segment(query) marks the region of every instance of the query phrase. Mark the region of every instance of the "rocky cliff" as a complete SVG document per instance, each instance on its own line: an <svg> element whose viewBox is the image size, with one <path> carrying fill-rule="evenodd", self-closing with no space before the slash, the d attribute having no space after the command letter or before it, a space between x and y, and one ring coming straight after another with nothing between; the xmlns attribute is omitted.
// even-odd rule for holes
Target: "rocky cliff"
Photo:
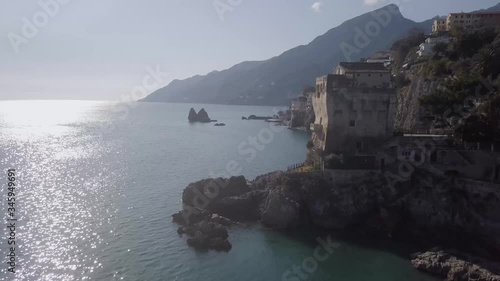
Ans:
<svg viewBox="0 0 500 281"><path fill-rule="evenodd" d="M397 111L395 121L395 129L401 131L410 131L414 132L419 131L425 131L429 130L431 126L430 122L425 120L425 111L419 102L419 99L424 96L431 94L437 90L442 83L440 80L429 80L420 75L421 67L422 66L416 65L404 73L405 77L410 81L409 84L399 89L398 92Z"/></svg>
<svg viewBox="0 0 500 281"><path fill-rule="evenodd" d="M430 251L423 253L419 253L414 256L411 262L414 267L419 270L444 278L449 281L468 281L475 280L496 281L500 281L500 275L497 274L500 270L499 265L485 261L475 259L475 258L465 256L461 258L459 252L457 256L443 251Z"/></svg>
<svg viewBox="0 0 500 281"><path fill-rule="evenodd" d="M321 172L299 173L291 173L277 172L259 177L248 183L242 177L229 179L211 179L191 184L184 193L183 202L186 206L185 210L177 214L177 218L184 218L196 217L201 211L219 215L237 222L258 221L271 228L284 230L313 225L318 227L374 236L390 237L427 246L439 244L458 248L483 256L500 260L500 190L474 188L474 183L439 175L420 169L406 180L390 185L385 175L375 172L363 177L352 178L348 184L334 186L324 179ZM196 220L187 224L197 223Z"/></svg>
<svg viewBox="0 0 500 281"><path fill-rule="evenodd" d="M315 118L314 111L311 110L309 111L294 113L293 114L292 112L289 126L292 128L304 128L309 129L310 125L315 122Z"/></svg>

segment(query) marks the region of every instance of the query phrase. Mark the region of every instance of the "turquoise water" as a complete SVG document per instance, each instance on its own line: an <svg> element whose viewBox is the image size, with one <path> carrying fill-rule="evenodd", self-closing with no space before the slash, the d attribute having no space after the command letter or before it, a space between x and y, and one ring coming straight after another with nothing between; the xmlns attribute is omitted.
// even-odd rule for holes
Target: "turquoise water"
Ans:
<svg viewBox="0 0 500 281"><path fill-rule="evenodd" d="M2 262L0 280L237 280L242 281L265 280L282 280L283 274L289 271L288 280L433 280L413 270L407 261L397 255L375 248L337 241L338 247L323 261L310 264L319 238L327 239L328 233L319 234L306 230L291 237L263 229L259 226L235 227L230 230L230 239L234 249L228 253L196 253L176 234L177 226L171 222L170 215L180 209L182 189L191 182L212 176L242 174L250 178L304 161L308 134L288 130L260 121L243 121L240 116L257 115L273 115L277 108L209 105L203 106L213 119L226 123L227 127L215 127L211 124L188 124L187 115L190 108L200 109L201 105L173 104L135 104L130 109L103 102L64 101L6 101L0 104L0 182L5 182L5 170L15 168L18 172L18 263L15 276L6 272L7 266ZM2 218L6 218L5 185L2 185ZM2 253L7 250L6 239L1 240ZM299 267L301 276L294 273L294 265ZM257 140L257 146L250 145L250 139ZM310 273L301 268L304 262Z"/></svg>

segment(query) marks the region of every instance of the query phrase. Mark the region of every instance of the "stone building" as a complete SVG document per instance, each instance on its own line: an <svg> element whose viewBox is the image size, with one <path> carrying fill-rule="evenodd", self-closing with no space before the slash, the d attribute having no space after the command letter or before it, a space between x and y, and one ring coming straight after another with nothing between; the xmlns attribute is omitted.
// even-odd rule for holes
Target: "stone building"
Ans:
<svg viewBox="0 0 500 281"><path fill-rule="evenodd" d="M432 32L433 34L437 34L442 33L448 31L447 26L447 19L438 19L434 21L432 28Z"/></svg>
<svg viewBox="0 0 500 281"><path fill-rule="evenodd" d="M380 63L384 64L385 67L387 67L392 64L392 63L394 60L394 55L392 51L381 51L377 52L371 56L365 61L368 63Z"/></svg>
<svg viewBox="0 0 500 281"><path fill-rule="evenodd" d="M474 12L472 13L450 13L446 20L446 31L450 31L455 27L459 27L465 30L473 30L478 28L487 27L500 27L500 12Z"/></svg>
<svg viewBox="0 0 500 281"><path fill-rule="evenodd" d="M322 155L331 154L339 154L361 156L372 156L380 149L381 145L393 136L393 128L396 104L396 91L392 85L390 72L381 64L371 63L342 63L334 70L335 74L317 78L316 85L316 93L313 99L313 107L316 116L312 140L315 149L322 151Z"/></svg>
<svg viewBox="0 0 500 281"><path fill-rule="evenodd" d="M444 135L414 134L405 134L405 135L393 137L390 141L385 144L383 149L377 156L377 163L383 162L387 166L400 163L408 163L416 167L422 167L434 172L448 174L473 180L500 183L500 145L493 143L457 143L452 136Z"/></svg>
<svg viewBox="0 0 500 281"><path fill-rule="evenodd" d="M385 67L383 63L360 63L342 62L334 69L334 74L339 75L344 75L352 81L353 87L385 88L391 88L391 72Z"/></svg>

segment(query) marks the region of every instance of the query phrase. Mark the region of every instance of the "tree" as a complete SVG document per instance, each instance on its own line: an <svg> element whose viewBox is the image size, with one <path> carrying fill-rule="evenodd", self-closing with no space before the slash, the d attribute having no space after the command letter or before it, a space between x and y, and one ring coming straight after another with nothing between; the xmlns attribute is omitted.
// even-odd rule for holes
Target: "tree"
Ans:
<svg viewBox="0 0 500 281"><path fill-rule="evenodd" d="M407 57L411 49L418 47L421 43L425 41L424 33L418 30L412 30L407 37L397 41L392 45L391 50L394 51L394 65L396 69L400 68L404 64Z"/></svg>
<svg viewBox="0 0 500 281"><path fill-rule="evenodd" d="M466 77L462 77L458 79L451 79L445 82L443 88L437 90L433 93L419 99L420 104L426 109L429 114L429 118L439 127L443 127L454 128L456 124L455 120L460 120L465 118L474 112L478 103L482 100L486 99L490 93L490 90L483 86L479 77L470 75Z"/></svg>
<svg viewBox="0 0 500 281"><path fill-rule="evenodd" d="M495 80L500 73L500 40L496 40L496 41L486 47L480 49L478 53L473 57L472 62L472 71L479 73L482 77L487 77L491 76Z"/></svg>
<svg viewBox="0 0 500 281"><path fill-rule="evenodd" d="M437 43L433 48L433 52L439 56L447 56L448 52L448 44L443 42L439 42L441 43Z"/></svg>
<svg viewBox="0 0 500 281"><path fill-rule="evenodd" d="M485 28L472 32L458 32L455 35L453 30L451 35L455 38L451 44L451 59L465 58L469 58L473 56L481 49L486 45L491 43L496 39L497 33L490 28Z"/></svg>
<svg viewBox="0 0 500 281"><path fill-rule="evenodd" d="M455 131L455 135L464 141L474 142L487 141L491 141L498 140L498 120L494 121L490 120L487 116L480 114L474 114L464 119L463 123L459 125Z"/></svg>

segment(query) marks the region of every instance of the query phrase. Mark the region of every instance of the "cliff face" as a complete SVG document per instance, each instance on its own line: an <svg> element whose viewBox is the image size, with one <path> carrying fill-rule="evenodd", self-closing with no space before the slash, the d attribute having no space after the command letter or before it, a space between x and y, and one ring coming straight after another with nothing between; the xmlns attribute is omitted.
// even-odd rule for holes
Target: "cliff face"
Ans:
<svg viewBox="0 0 500 281"><path fill-rule="evenodd" d="M290 127L293 128L305 127L305 128L309 129L311 123L313 123L315 119L314 113L311 109L310 111L293 113L291 114Z"/></svg>
<svg viewBox="0 0 500 281"><path fill-rule="evenodd" d="M425 110L420 106L419 99L434 92L440 86L442 81L436 80L428 80L419 75L420 67L418 66L413 66L410 70L406 71L405 75L411 82L406 86L398 90L398 95L397 110L395 122L395 129L401 131L424 131L429 129L432 124L424 119L425 115Z"/></svg>
<svg viewBox="0 0 500 281"><path fill-rule="evenodd" d="M321 172L301 173L289 173L277 172L259 177L249 184L248 189L239 187L244 181L234 186L235 179L223 182L230 182L223 186L217 197L210 196L210 200L202 209L238 221L247 220L258 221L274 229L288 229L297 227L314 225L323 228L363 233L385 237L389 236L413 242L435 245L434 243L467 249L486 256L500 257L500 190L477 183L437 175L425 170L417 170L409 179L390 185L385 175L374 172L362 177L355 177L340 185L332 185L324 178ZM215 185L214 179L191 184L187 190L191 194L209 194ZM203 201L198 198L184 197L183 203L189 206L198 207L192 202Z"/></svg>

